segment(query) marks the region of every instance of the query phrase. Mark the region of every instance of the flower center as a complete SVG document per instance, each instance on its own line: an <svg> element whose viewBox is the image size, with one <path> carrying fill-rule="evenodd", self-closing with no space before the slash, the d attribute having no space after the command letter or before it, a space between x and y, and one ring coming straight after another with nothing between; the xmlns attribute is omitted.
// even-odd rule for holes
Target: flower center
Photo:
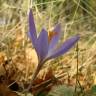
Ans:
<svg viewBox="0 0 96 96"><path fill-rule="evenodd" d="M49 31L48 34L48 41L50 42L54 36L58 34L57 32Z"/></svg>

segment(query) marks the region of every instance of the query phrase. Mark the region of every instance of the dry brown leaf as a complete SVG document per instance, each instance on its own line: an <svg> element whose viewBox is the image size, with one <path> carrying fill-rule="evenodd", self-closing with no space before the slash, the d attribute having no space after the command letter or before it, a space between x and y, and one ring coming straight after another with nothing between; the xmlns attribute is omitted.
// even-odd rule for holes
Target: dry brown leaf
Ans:
<svg viewBox="0 0 96 96"><path fill-rule="evenodd" d="M11 91L5 84L0 83L0 96L18 96L16 93Z"/></svg>

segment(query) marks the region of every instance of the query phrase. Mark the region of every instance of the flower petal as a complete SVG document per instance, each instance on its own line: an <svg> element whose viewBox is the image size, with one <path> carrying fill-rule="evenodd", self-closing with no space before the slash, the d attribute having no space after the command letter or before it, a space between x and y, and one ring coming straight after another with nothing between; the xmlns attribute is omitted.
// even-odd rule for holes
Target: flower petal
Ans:
<svg viewBox="0 0 96 96"><path fill-rule="evenodd" d="M61 47L58 49L53 51L47 58L47 59L51 59L59 56L62 55L68 51L79 39L79 36L77 35L75 36L74 36L63 43Z"/></svg>
<svg viewBox="0 0 96 96"><path fill-rule="evenodd" d="M29 16L29 30L28 35L30 38L32 42L33 46L35 46L36 41L37 37L36 30L35 26L34 19L32 11L32 9L30 9Z"/></svg>
<svg viewBox="0 0 96 96"><path fill-rule="evenodd" d="M52 38L49 44L49 52L54 49L54 48L57 44L60 38L60 34L61 28L60 24L57 24L53 31L54 33L55 31L55 34Z"/></svg>
<svg viewBox="0 0 96 96"><path fill-rule="evenodd" d="M42 61L46 56L48 52L48 34L46 30L44 29L43 28L37 40L36 44L36 48L37 54L39 58L39 61Z"/></svg>

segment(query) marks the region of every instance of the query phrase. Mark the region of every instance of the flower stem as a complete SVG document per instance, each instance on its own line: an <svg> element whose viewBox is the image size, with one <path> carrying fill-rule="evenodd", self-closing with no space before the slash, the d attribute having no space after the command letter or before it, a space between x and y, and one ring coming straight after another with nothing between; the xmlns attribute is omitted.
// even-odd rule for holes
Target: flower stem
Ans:
<svg viewBox="0 0 96 96"><path fill-rule="evenodd" d="M42 66L46 61L42 62L40 62L34 72L30 83L27 89L28 92L30 89L31 89L35 79L36 79L37 76L42 67Z"/></svg>

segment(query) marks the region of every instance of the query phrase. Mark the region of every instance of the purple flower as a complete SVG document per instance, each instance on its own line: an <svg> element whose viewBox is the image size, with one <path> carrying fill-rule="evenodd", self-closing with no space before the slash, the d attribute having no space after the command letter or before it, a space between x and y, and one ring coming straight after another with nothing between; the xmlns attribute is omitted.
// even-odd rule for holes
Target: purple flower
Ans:
<svg viewBox="0 0 96 96"><path fill-rule="evenodd" d="M32 9L30 9L29 16L29 31L28 33L34 47L37 53L38 59L39 59L39 63L42 62L46 61L50 59L55 58L61 55L62 55L68 51L79 39L79 35L76 35L72 37L67 40L59 47L57 47L58 42L60 38L60 24L55 25L57 26L51 31L55 33L51 33L54 35L52 35L50 41L49 39L48 32L43 28L41 31L39 36L37 37L35 25L33 16L32 11Z"/></svg>
<svg viewBox="0 0 96 96"><path fill-rule="evenodd" d="M70 38L63 43L58 47L57 44L58 46L58 42L60 39L60 33L61 35L60 31L61 27L60 29L60 24L57 24L53 30L51 31L53 32L49 32L50 34L48 35L48 32L43 28L41 31L39 36L37 37L36 29L34 20L32 12L32 9L30 9L29 16L29 29L28 36L29 36L36 51L38 58L38 62L39 60L37 68L34 72L31 82L28 88L29 89L30 89L33 82L40 70L43 65L47 60L55 58L66 53L79 39L79 35L76 35Z"/></svg>

